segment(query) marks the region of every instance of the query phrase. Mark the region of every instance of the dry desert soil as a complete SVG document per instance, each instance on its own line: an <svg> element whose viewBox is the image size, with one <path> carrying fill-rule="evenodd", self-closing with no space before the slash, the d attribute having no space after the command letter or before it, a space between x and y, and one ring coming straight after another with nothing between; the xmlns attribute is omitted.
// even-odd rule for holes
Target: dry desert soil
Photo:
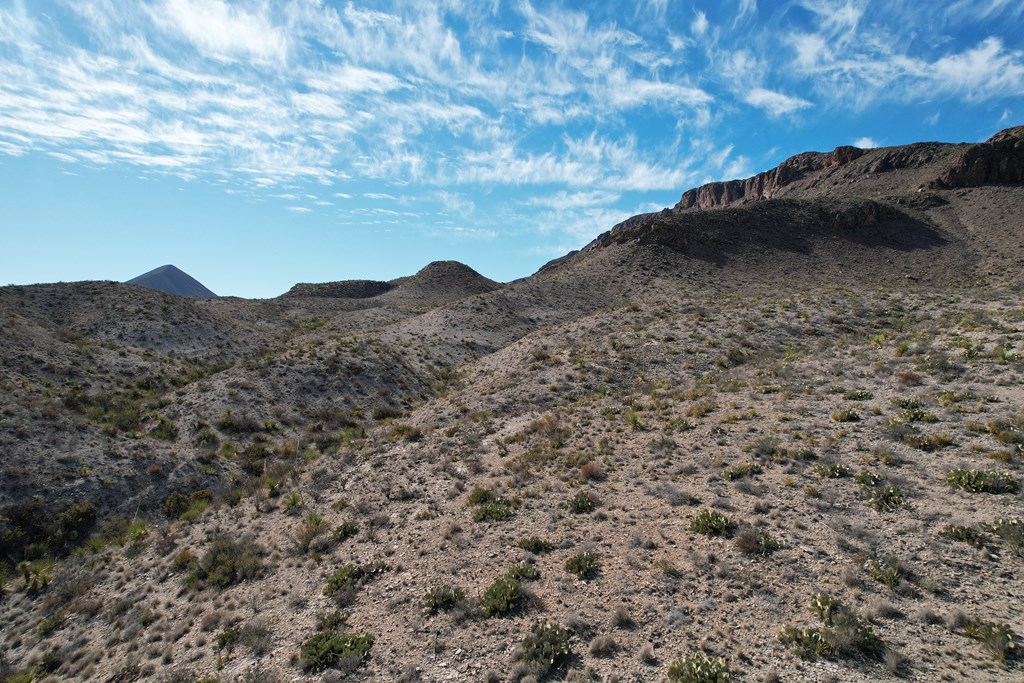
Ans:
<svg viewBox="0 0 1024 683"><path fill-rule="evenodd" d="M86 282L0 288L0 577L0 681L877 681L1023 681L1021 635L1024 631L1024 302L1024 127L976 144L939 144L802 154L758 177L689 190L676 207L631 219L521 281L498 284L455 262L434 263L398 281L300 284L276 299L186 298L123 283Z"/></svg>

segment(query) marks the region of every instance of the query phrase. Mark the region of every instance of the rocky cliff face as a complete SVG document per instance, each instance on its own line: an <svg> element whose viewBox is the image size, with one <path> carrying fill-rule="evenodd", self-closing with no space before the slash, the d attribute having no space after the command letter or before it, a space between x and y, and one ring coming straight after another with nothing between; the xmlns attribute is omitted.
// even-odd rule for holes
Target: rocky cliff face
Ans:
<svg viewBox="0 0 1024 683"><path fill-rule="evenodd" d="M969 146L960 156L954 165L928 186L934 189L951 189L989 184L1018 184L1024 182L1024 125L1002 131L983 143Z"/></svg>
<svg viewBox="0 0 1024 683"><path fill-rule="evenodd" d="M677 210L712 208L729 204L742 200L756 200L772 198L780 188L813 172L849 163L865 154L865 150L850 146L841 146L829 153L808 152L791 157L775 168L747 179L711 183L685 192L676 206Z"/></svg>

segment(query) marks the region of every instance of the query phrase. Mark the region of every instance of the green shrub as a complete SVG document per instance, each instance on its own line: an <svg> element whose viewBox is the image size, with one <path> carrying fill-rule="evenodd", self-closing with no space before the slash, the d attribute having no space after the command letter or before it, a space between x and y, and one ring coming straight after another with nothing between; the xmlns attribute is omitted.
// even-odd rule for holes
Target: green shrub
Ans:
<svg viewBox="0 0 1024 683"><path fill-rule="evenodd" d="M973 470L960 468L948 471L945 481L951 487L974 493L991 493L995 494L1010 493L1017 493L1020 489L1020 482L1008 474L995 471L985 470Z"/></svg>
<svg viewBox="0 0 1024 683"><path fill-rule="evenodd" d="M599 565L596 555L591 552L584 552L575 555L567 559L564 566L567 571L582 580L587 580L594 577L598 573Z"/></svg>
<svg viewBox="0 0 1024 683"><path fill-rule="evenodd" d="M341 567L328 577L323 590L323 594L328 597L333 597L345 591L367 583L387 568L384 564L375 562L365 565L347 564Z"/></svg>
<svg viewBox="0 0 1024 683"><path fill-rule="evenodd" d="M881 512L890 512L906 506L906 502L898 488L888 484L876 473L865 470L856 475L855 480L859 486L861 499L870 507Z"/></svg>
<svg viewBox="0 0 1024 683"><path fill-rule="evenodd" d="M942 434L925 436L913 434L905 436L901 439L905 444L923 451L930 452L955 445L955 441L948 435L944 433Z"/></svg>
<svg viewBox="0 0 1024 683"><path fill-rule="evenodd" d="M891 589L899 585L901 581L909 577L909 573L905 565L895 558L889 558L884 561L872 560L866 564L866 568L871 577Z"/></svg>
<svg viewBox="0 0 1024 683"><path fill-rule="evenodd" d="M521 585L519 581L508 576L503 576L490 585L484 592L480 601L482 611L488 616L498 616L507 614L518 608L522 598Z"/></svg>
<svg viewBox="0 0 1024 683"><path fill-rule="evenodd" d="M722 477L728 481L732 481L755 475L760 474L762 470L761 467L753 463L742 463L726 469L723 473Z"/></svg>
<svg viewBox="0 0 1024 683"><path fill-rule="evenodd" d="M197 516L196 511L200 515L213 500L213 494L205 489L200 489L187 494L177 491L172 491L163 501L163 510L169 519L180 519L186 515Z"/></svg>
<svg viewBox="0 0 1024 683"><path fill-rule="evenodd" d="M529 664L538 664L548 669L560 667L567 663L571 653L568 633L557 625L546 622L541 622L531 625L531 633L520 642L520 659Z"/></svg>
<svg viewBox="0 0 1024 683"><path fill-rule="evenodd" d="M432 615L443 610L449 610L461 603L465 601L465 594L463 590L457 587L446 585L432 589L425 594L422 602L424 611L428 615Z"/></svg>
<svg viewBox="0 0 1024 683"><path fill-rule="evenodd" d="M373 419L379 421L391 419L397 419L405 416L405 412L400 409L389 406L381 406L374 408L372 415Z"/></svg>
<svg viewBox="0 0 1024 683"><path fill-rule="evenodd" d="M246 540L238 541L223 537L214 539L207 551L192 567L186 579L187 583L194 588L215 587L225 588L243 581L260 576L264 570L261 548Z"/></svg>
<svg viewBox="0 0 1024 683"><path fill-rule="evenodd" d="M727 662L722 658L715 658L709 657L699 652L695 652L683 658L678 659L670 663L666 674L669 681L676 683L729 683L731 679Z"/></svg>
<svg viewBox="0 0 1024 683"><path fill-rule="evenodd" d="M373 635L366 633L341 633L325 631L317 634L301 645L300 652L300 659L303 670L315 672L331 667L336 667L348 671L352 670L367 658L374 641Z"/></svg>
<svg viewBox="0 0 1024 683"><path fill-rule="evenodd" d="M1006 665L1008 660L1020 655L1016 635L1008 625L999 623L971 620L964 626L964 635L981 643L985 650L995 658L1000 664Z"/></svg>
<svg viewBox="0 0 1024 683"><path fill-rule="evenodd" d="M578 514L585 514L591 512L596 508L596 504L590 493L585 491L579 491L569 499L567 506L571 513Z"/></svg>
<svg viewBox="0 0 1024 683"><path fill-rule="evenodd" d="M513 511L509 502L503 499L481 504L474 512L473 519L477 522L496 522L510 519L513 515Z"/></svg>
<svg viewBox="0 0 1024 683"><path fill-rule="evenodd" d="M518 581L529 581L538 580L540 573L536 566L530 562L520 562L515 565L506 572L506 576Z"/></svg>
<svg viewBox="0 0 1024 683"><path fill-rule="evenodd" d="M521 538L517 543L518 547L534 554L542 554L551 551L555 546L547 541L535 536Z"/></svg>
<svg viewBox="0 0 1024 683"><path fill-rule="evenodd" d="M690 531L709 536L731 537L737 527L736 523L720 513L712 510L704 510L696 515L691 521L689 527Z"/></svg>
<svg viewBox="0 0 1024 683"><path fill-rule="evenodd" d="M838 463L822 463L814 466L813 471L820 476L824 478L841 478L849 476L850 472L850 468L844 464Z"/></svg>
<svg viewBox="0 0 1024 683"><path fill-rule="evenodd" d="M158 422L156 426L150 430L149 435L157 439L167 441L173 441L177 438L178 430L175 424L169 419L164 416L158 416Z"/></svg>
<svg viewBox="0 0 1024 683"><path fill-rule="evenodd" d="M985 540L980 531L973 527L960 525L948 525L939 532L940 536L971 545L977 548L985 548Z"/></svg>
<svg viewBox="0 0 1024 683"><path fill-rule="evenodd" d="M478 486L477 485L469 495L467 499L467 506L476 506L495 501L497 497L492 489Z"/></svg>
<svg viewBox="0 0 1024 683"><path fill-rule="evenodd" d="M358 524L350 520L345 520L335 528L332 534L332 540L336 543L342 542L356 535L359 530Z"/></svg>
<svg viewBox="0 0 1024 683"><path fill-rule="evenodd" d="M823 627L800 629L785 625L779 635L780 642L793 648L800 657L811 659L822 657L845 656L860 656L880 659L885 653L886 649L883 643L868 625L853 611L834 598L826 594L818 594L813 597L809 607L810 611L822 621Z"/></svg>

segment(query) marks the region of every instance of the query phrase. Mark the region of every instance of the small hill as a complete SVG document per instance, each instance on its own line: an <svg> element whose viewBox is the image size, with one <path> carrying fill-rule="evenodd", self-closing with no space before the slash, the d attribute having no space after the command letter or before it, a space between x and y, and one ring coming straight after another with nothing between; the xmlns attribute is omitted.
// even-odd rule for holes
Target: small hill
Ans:
<svg viewBox="0 0 1024 683"><path fill-rule="evenodd" d="M379 305L398 303L433 306L448 304L467 297L499 289L502 285L481 275L467 265L454 261L437 261L429 264L413 275L401 277L390 281L350 280L322 283L299 283L292 287L282 298L321 298L363 300L376 300L366 305Z"/></svg>
<svg viewBox="0 0 1024 683"><path fill-rule="evenodd" d="M139 285L174 295L180 296L206 298L214 298L218 296L195 279L173 265L164 265L130 280L126 284Z"/></svg>

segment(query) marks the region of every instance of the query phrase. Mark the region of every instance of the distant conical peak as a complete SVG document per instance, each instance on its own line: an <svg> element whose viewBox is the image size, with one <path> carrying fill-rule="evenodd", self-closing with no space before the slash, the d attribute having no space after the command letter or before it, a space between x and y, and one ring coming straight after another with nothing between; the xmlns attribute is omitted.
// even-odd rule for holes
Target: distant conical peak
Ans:
<svg viewBox="0 0 1024 683"><path fill-rule="evenodd" d="M129 280L125 283L142 286L177 296L204 298L214 298L218 296L197 280L172 264L166 264Z"/></svg>

